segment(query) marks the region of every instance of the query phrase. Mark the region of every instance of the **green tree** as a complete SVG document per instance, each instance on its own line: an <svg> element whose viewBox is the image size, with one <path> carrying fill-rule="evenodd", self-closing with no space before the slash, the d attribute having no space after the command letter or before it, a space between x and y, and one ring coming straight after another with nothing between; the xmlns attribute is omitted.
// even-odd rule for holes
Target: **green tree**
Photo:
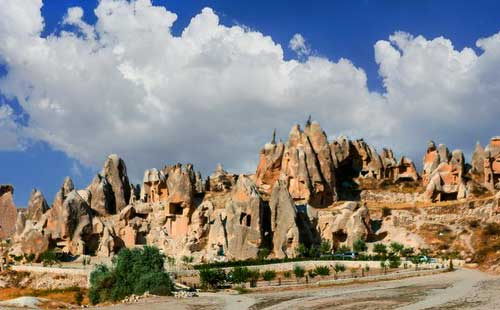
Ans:
<svg viewBox="0 0 500 310"><path fill-rule="evenodd" d="M402 254L404 249L404 245L400 243L396 242L392 242L390 245L391 251L395 254L402 256Z"/></svg>
<svg viewBox="0 0 500 310"><path fill-rule="evenodd" d="M297 280L298 283L301 277L302 278L303 278L305 274L305 269L299 265L295 265L293 271L295 276Z"/></svg>
<svg viewBox="0 0 500 310"><path fill-rule="evenodd" d="M346 266L344 264L336 263L333 268L335 273L335 279L337 279L338 275L340 272L344 272L346 270Z"/></svg>
<svg viewBox="0 0 500 310"><path fill-rule="evenodd" d="M230 272L228 276L232 283L237 284L239 284L247 282L250 277L250 272L249 268L245 267L234 267Z"/></svg>
<svg viewBox="0 0 500 310"><path fill-rule="evenodd" d="M425 248L421 248L423 249L420 249L420 256L429 256L430 252L430 249Z"/></svg>
<svg viewBox="0 0 500 310"><path fill-rule="evenodd" d="M226 283L227 281L227 276L224 270L222 269L214 268L210 269L208 268L204 268L199 271L200 281L202 287L206 287L215 289L220 287Z"/></svg>
<svg viewBox="0 0 500 310"><path fill-rule="evenodd" d="M250 270L249 273L250 285L251 287L255 287L257 286L257 282L261 275L260 274L259 270Z"/></svg>
<svg viewBox="0 0 500 310"><path fill-rule="evenodd" d="M420 256L416 255L415 255L411 257L411 261L415 266L415 271L418 271L418 266L421 262L421 260Z"/></svg>
<svg viewBox="0 0 500 310"><path fill-rule="evenodd" d="M365 241L361 239L357 239L353 244L353 250L356 252L364 252L368 249L367 248Z"/></svg>
<svg viewBox="0 0 500 310"><path fill-rule="evenodd" d="M409 257L413 255L414 253L414 248L412 247L405 247L402 252L402 256L405 257Z"/></svg>
<svg viewBox="0 0 500 310"><path fill-rule="evenodd" d="M270 282L276 278L276 272L273 270L267 270L263 272L262 275L263 280L268 281L269 286L270 284Z"/></svg>
<svg viewBox="0 0 500 310"><path fill-rule="evenodd" d="M132 294L141 295L147 291L156 295L169 295L173 288L172 282L169 275L164 270L164 266L165 258L158 248L147 246L143 248L128 249L126 248L122 249L112 260L112 267L110 268L104 265L98 265L90 275L90 286L89 295L90 301L94 304L105 301L118 301Z"/></svg>
<svg viewBox="0 0 500 310"><path fill-rule="evenodd" d="M373 252L377 253L377 255L384 257L387 253L387 246L385 244L379 243L375 243L373 247Z"/></svg>
<svg viewBox="0 0 500 310"><path fill-rule="evenodd" d="M380 262L380 266L384 273L385 275L387 272L388 262L387 264L386 260L381 260Z"/></svg>
<svg viewBox="0 0 500 310"><path fill-rule="evenodd" d="M341 253L350 252L351 250L347 245L343 245L339 247L337 251L337 252Z"/></svg>
<svg viewBox="0 0 500 310"><path fill-rule="evenodd" d="M392 256L389 260L389 268L396 269L394 268L399 268L401 264L401 260L399 256Z"/></svg>

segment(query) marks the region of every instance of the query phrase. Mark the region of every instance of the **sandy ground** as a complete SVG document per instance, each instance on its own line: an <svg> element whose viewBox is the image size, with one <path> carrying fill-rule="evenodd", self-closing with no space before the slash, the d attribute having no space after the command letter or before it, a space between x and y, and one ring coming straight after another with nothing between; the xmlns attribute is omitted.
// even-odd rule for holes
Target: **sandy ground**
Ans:
<svg viewBox="0 0 500 310"><path fill-rule="evenodd" d="M462 269L457 271L448 273L389 281L309 289L294 289L278 292L265 292L236 295L223 292L217 293L202 293L200 297L180 300L171 297L165 298L158 297L130 305L119 305L108 307L99 307L99 309L118 310L170 309L174 310L181 309L234 309L241 310L248 309L252 310L265 309L357 309L361 310L396 309L407 310L434 309L500 309L500 277L496 277L474 270Z"/></svg>

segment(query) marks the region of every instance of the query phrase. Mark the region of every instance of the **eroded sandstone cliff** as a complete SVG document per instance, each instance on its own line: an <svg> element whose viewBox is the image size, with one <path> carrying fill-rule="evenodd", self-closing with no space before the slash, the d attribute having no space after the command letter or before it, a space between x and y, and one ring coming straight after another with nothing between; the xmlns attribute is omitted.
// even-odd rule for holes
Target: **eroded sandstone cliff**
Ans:
<svg viewBox="0 0 500 310"><path fill-rule="evenodd" d="M148 244L157 246L170 256L193 256L196 261L205 261L254 258L266 248L273 258L293 257L300 243L311 248L326 240L336 248L345 245L351 246L358 238L372 243L396 241L419 248L430 247L436 250L452 248L472 257L475 251L474 230L470 228L471 221L479 221L480 226L490 222L500 222L498 215L498 197L493 196L500 186L500 138L493 138L485 149L477 146L470 165L466 165L463 153L458 150L450 152L446 146L430 142L424 157L422 178L411 159L404 156L397 159L391 149L383 149L381 153L362 139L352 140L342 136L331 141L317 122L308 121L303 130L298 124L292 128L286 142L276 141L276 135L263 147L255 174L238 175L225 171L220 164L211 175L204 180L191 164L178 164L145 170L142 184L135 186L130 184L125 163L118 155L109 155L103 167L86 189L77 190L69 177L65 179L50 208L41 192L34 189L26 210L17 213L12 201L13 188L8 186L0 186L0 238L13 237L12 254L29 253L38 255L51 248L74 255L114 256L121 248ZM391 216L382 216L381 208L390 208Z"/></svg>

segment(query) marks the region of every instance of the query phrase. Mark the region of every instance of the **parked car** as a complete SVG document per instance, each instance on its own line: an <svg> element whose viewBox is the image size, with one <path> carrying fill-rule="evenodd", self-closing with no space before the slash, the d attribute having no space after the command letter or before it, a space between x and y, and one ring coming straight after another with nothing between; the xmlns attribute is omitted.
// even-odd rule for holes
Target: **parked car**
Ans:
<svg viewBox="0 0 500 310"><path fill-rule="evenodd" d="M358 253L356 252L344 252L342 253L338 253L334 254L334 259L347 260L354 260L358 258Z"/></svg>
<svg viewBox="0 0 500 310"><path fill-rule="evenodd" d="M436 263L437 261L437 260L426 255L422 255L420 258L421 263Z"/></svg>

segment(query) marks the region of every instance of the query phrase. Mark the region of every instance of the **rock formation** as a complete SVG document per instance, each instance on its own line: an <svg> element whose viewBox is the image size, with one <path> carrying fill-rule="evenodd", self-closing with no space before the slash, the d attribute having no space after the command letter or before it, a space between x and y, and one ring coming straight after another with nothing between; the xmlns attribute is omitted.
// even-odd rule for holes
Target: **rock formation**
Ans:
<svg viewBox="0 0 500 310"><path fill-rule="evenodd" d="M450 153L446 146L430 142L423 160L422 179L411 159L404 156L397 159L391 149L384 148L380 154L362 139L352 140L342 136L330 142L319 124L308 120L303 130L299 125L293 126L285 142L277 142L275 132L271 141L261 151L255 175L237 175L224 170L220 164L205 181L191 164L179 164L145 170L142 184L135 186L129 183L125 163L118 155L109 155L102 169L85 189L75 189L72 180L67 176L58 192L50 209L41 192L33 190L26 211L17 212L12 199L13 190L11 186L0 186L0 238L12 237L14 242L11 252L16 255L32 253L38 256L49 248L75 255L114 256L122 247L133 247L147 244L157 246L169 256L192 256L196 262L218 261L254 258L264 249L268 249L272 258L295 257L297 247L302 244L309 248L319 246L322 241L328 241L335 248L345 245L351 247L356 240L407 242L419 247L432 244L425 236L427 225L439 211L419 211L418 204L432 205L439 201L469 198L470 188L479 187L488 193L483 211L472 211L461 205L460 212L477 218L482 215L496 219L500 213L498 198L490 192L500 189L500 138L493 138L484 150L478 144L472 158L472 167L468 169L462 151L456 150ZM408 209L394 211L393 216L380 216L380 205L409 205ZM414 221L413 217L421 219L426 225ZM460 229L465 229L465 223L459 223ZM419 232L412 231L416 226Z"/></svg>
<svg viewBox="0 0 500 310"><path fill-rule="evenodd" d="M273 255L278 258L289 257L294 257L294 251L301 242L299 229L297 223L297 210L293 199L288 191L286 182L282 180L277 180L273 188L270 202L271 218L271 223L273 239Z"/></svg>
<svg viewBox="0 0 500 310"><path fill-rule="evenodd" d="M484 162L483 160L484 168L484 183L487 188L492 191L496 191L500 190L500 137L495 137L491 139L489 144L484 151Z"/></svg>
<svg viewBox="0 0 500 310"><path fill-rule="evenodd" d="M91 201L90 205L95 212L100 215L107 215L116 213L116 209L115 196L111 185L106 178L100 174L97 174L88 188L91 194Z"/></svg>
<svg viewBox="0 0 500 310"><path fill-rule="evenodd" d="M357 202L347 202L332 211L319 211L318 218L318 229L323 240L329 241L336 247L342 244L352 247L353 243L357 240L366 240L369 235L373 233L370 224L370 218L369 211L366 205L361 205Z"/></svg>
<svg viewBox="0 0 500 310"><path fill-rule="evenodd" d="M72 180L70 177L66 177L64 180L62 185L60 189L56 194L56 196L52 205L52 208L62 206L63 203L69 193L74 190L74 185Z"/></svg>
<svg viewBox="0 0 500 310"><path fill-rule="evenodd" d="M115 209L117 213L127 206L130 199L130 195L131 191L130 184L128 179L126 166L124 161L117 154L109 155L105 162L104 166L101 172L101 176L105 178L110 185L114 195Z"/></svg>
<svg viewBox="0 0 500 310"><path fill-rule="evenodd" d="M292 198L299 203L307 203L316 207L328 206L337 199L334 161L332 157L326 135L317 122L307 123L303 132L299 125L295 125L290 132L288 141L284 144L280 142L277 144L273 141L265 146L261 152L261 156L256 174L256 183L259 187L259 190L268 195L270 194L274 185L278 179L285 180Z"/></svg>
<svg viewBox="0 0 500 310"><path fill-rule="evenodd" d="M17 215L17 210L14 204L13 199L13 194L14 190L13 186L9 185L0 185L0 239L5 239L9 237L14 233Z"/></svg>
<svg viewBox="0 0 500 310"><path fill-rule="evenodd" d="M42 192L36 189L33 189L28 204L27 214L27 218L35 222L39 221L44 213L49 209L49 207L44 197Z"/></svg>
<svg viewBox="0 0 500 310"><path fill-rule="evenodd" d="M234 174L229 173L225 171L221 164L218 164L213 174L209 176L206 182L206 190L214 192L229 192L236 183L238 177Z"/></svg>
<svg viewBox="0 0 500 310"><path fill-rule="evenodd" d="M426 187L424 195L427 200L432 201L436 201L453 200L466 198L467 194L467 189L464 177L466 172L465 169L465 160L462 150L455 150L450 154L447 147L441 144L436 149L434 142L430 142L429 146L423 161L424 170L423 173L423 183Z"/></svg>
<svg viewBox="0 0 500 310"><path fill-rule="evenodd" d="M263 242L264 233L266 232L264 225L264 205L256 186L253 181L246 176L240 175L236 184L232 190L228 201L225 208L226 218L227 245L226 254L229 258L235 258L244 259L256 257L259 250Z"/></svg>

